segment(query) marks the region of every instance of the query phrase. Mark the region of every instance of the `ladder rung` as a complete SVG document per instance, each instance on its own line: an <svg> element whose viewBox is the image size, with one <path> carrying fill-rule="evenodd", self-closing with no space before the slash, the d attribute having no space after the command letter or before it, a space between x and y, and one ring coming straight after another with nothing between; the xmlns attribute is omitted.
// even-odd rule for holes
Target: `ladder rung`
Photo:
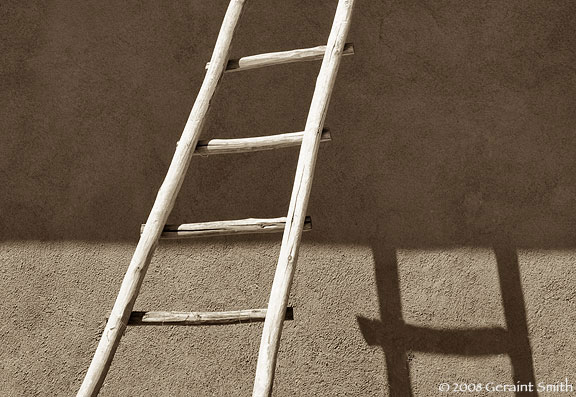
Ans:
<svg viewBox="0 0 576 397"><path fill-rule="evenodd" d="M290 147L300 145L304 135L304 131L267 136L232 139L213 139L198 142L194 155L200 155L205 156L215 154L223 154L260 151ZM326 127L322 132L321 137L321 142L331 141L331 133Z"/></svg>
<svg viewBox="0 0 576 397"><path fill-rule="evenodd" d="M233 71L244 70L289 63L304 61L308 61L321 60L324 56L326 50L326 46L318 46L310 48L261 54L234 59L230 59L227 64L225 71ZM354 50L353 43L346 43L343 50L342 55L354 55ZM208 68L209 64L208 62L205 67Z"/></svg>
<svg viewBox="0 0 576 397"><path fill-rule="evenodd" d="M265 320L267 309L254 309L250 310L244 310L220 312L170 312L158 311L142 312L136 311L131 313L128 325L185 325L189 326L202 325L212 325L242 323L257 322L261 322ZM287 307L285 317L286 320L293 320L293 307Z"/></svg>
<svg viewBox="0 0 576 397"><path fill-rule="evenodd" d="M286 217L279 218L259 219L250 218L242 220L220 221L187 224L173 225L166 225L161 235L161 239L169 239L190 238L208 236L233 235L240 234L265 233L283 232L286 222ZM304 230L306 231L312 229L311 219L308 215L305 219ZM142 225L141 232L144 230L145 225Z"/></svg>

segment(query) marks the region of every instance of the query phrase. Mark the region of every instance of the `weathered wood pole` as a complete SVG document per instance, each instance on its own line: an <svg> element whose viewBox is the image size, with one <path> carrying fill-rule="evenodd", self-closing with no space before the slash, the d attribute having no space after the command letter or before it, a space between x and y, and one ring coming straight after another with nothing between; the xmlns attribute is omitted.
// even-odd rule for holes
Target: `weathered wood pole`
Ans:
<svg viewBox="0 0 576 397"><path fill-rule="evenodd" d="M240 153L261 151L284 148L301 145L304 134L304 131L296 132L273 135L269 136L242 138L226 139L214 139L198 142L194 155L205 156L216 154ZM331 140L331 135L329 130L325 128L322 134L321 142L327 142Z"/></svg>
<svg viewBox="0 0 576 397"><path fill-rule="evenodd" d="M267 309L250 309L248 310L241 310L221 312L168 312L160 311L138 312L132 312L131 316L129 320L129 325L174 325L191 326L231 324L257 322L265 321ZM285 320L293 320L293 308L288 306Z"/></svg>
<svg viewBox="0 0 576 397"><path fill-rule="evenodd" d="M354 0L339 0L334 21L328 41L324 59L318 76L309 114L307 119L303 141L300 152L292 195L285 228L281 250L270 296L259 352L253 392L253 397L266 397L271 395L277 356L285 311L295 270L304 222L321 134L334 84L350 25Z"/></svg>
<svg viewBox="0 0 576 397"><path fill-rule="evenodd" d="M260 54L229 60L226 69L227 72L231 72L258 68L298 62L322 60L326 50L326 46L317 46L317 47L278 52ZM352 43L346 43L343 50L342 55L354 55L354 48ZM208 68L209 62L206 66Z"/></svg>
<svg viewBox="0 0 576 397"><path fill-rule="evenodd" d="M120 290L96 351L77 396L96 396L105 378L127 323L162 230L173 207L201 132L210 103L228 60L232 37L241 14L245 0L231 0L224 19L206 75L179 142L165 179L160 189L121 286Z"/></svg>
<svg viewBox="0 0 576 397"><path fill-rule="evenodd" d="M190 224L170 225L165 226L161 235L160 239L180 239L202 237L248 234L276 233L283 232L286 222L286 217L278 218L258 219L252 218L240 220L207 222ZM312 222L310 217L306 217L304 231L311 230L312 226Z"/></svg>

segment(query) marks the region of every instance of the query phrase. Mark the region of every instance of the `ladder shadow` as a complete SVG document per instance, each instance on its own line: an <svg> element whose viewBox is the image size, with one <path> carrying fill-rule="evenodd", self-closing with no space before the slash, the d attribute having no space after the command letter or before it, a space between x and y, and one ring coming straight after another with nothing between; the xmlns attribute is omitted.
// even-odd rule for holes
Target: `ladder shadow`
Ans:
<svg viewBox="0 0 576 397"><path fill-rule="evenodd" d="M522 290L517 254L513 247L506 245L494 245L506 327L497 327L459 330L426 328L405 323L403 319L397 256L394 248L376 242L372 247L375 264L375 274L380 310L380 320L373 320L357 315L357 320L363 336L368 345L381 347L385 355L389 392L390 396L412 396L409 362L411 361L410 352L420 352L469 356L480 356L506 354L510 357L514 384L536 384L532 354L529 338L524 298ZM515 392L516 396L539 395L536 391L531 392Z"/></svg>

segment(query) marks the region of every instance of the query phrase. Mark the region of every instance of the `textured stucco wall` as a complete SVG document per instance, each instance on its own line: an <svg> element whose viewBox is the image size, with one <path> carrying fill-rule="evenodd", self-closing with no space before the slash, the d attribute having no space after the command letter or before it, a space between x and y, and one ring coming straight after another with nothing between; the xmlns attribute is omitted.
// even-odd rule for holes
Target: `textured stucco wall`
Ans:
<svg viewBox="0 0 576 397"><path fill-rule="evenodd" d="M576 4L572 1L358 1L349 38L358 53L343 60L327 120L334 140L321 148L310 208L315 230L305 235L291 298L296 320L285 324L274 395L434 396L440 382L554 382L576 376L572 360L576 353L576 274L576 55ZM223 1L24 2L5 1L0 4L0 109L0 321L0 395L72 395L80 384L138 238L139 226L146 218L199 87L227 4ZM101 395L250 395L261 324L204 328L130 328L123 339ZM162 243L151 265L135 310L216 310L265 307L281 236L265 236ZM286 213L298 150L194 159L170 221L175 222L281 216ZM225 75L205 129L205 137L241 137L302 130L319 63L305 63ZM232 56L320 45L325 42L337 1L250 1L235 39Z"/></svg>

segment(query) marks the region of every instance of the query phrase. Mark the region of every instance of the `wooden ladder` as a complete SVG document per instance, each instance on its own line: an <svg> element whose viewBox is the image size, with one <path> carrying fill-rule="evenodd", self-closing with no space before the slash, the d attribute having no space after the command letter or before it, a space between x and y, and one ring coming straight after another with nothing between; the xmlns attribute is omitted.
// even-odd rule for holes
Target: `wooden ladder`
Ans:
<svg viewBox="0 0 576 397"><path fill-rule="evenodd" d="M164 181L161 186L148 219L141 232L141 236L97 348L77 396L96 396L103 382L127 324L181 324L188 325L233 323L265 319L257 365L253 396L267 396L271 393L283 320L292 316L291 308L286 309L298 255L302 232L311 228L310 218L305 216L320 142L330 139L329 132L323 128L328 106L342 55L354 54L353 45L345 43L350 24L354 0L339 0L327 46L250 56L234 60L228 58L233 35L246 0L231 0L225 15L211 59L207 66L206 75L185 127ZM132 312L133 307L159 238L183 238L210 235L277 232L284 230L281 249L267 309L209 313L153 312ZM173 206L193 155L205 155L264 150L299 145L301 146L289 210L286 218L239 220L176 225L165 225ZM213 96L224 71L242 70L293 62L323 59L304 131L264 137L237 139L198 141Z"/></svg>

